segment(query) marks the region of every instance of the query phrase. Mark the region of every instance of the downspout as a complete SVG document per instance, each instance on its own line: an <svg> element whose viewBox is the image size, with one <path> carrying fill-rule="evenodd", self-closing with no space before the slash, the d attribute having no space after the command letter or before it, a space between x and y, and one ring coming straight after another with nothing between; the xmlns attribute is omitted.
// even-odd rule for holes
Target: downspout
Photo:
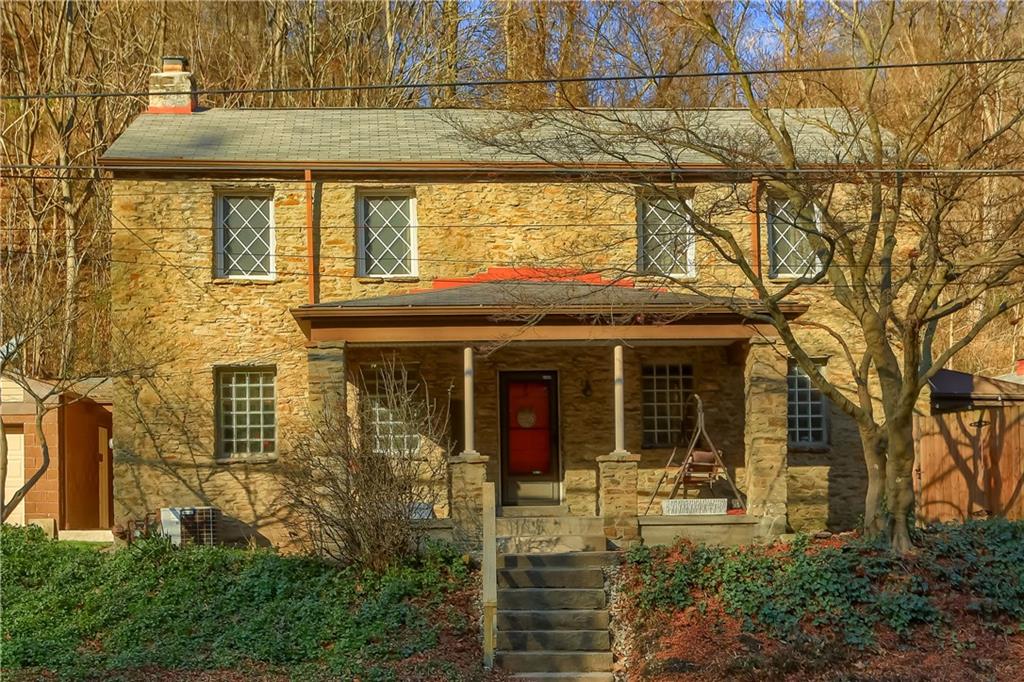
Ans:
<svg viewBox="0 0 1024 682"><path fill-rule="evenodd" d="M749 203L748 207L751 230L752 263L753 269L759 281L762 279L761 250L761 238L759 205L759 201L762 184L760 180L752 179L751 183ZM755 295L759 297L757 290L755 290Z"/></svg>
<svg viewBox="0 0 1024 682"><path fill-rule="evenodd" d="M304 171L306 203L306 229L308 296L310 305L316 303L316 275L314 231L313 191L312 172L309 168Z"/></svg>

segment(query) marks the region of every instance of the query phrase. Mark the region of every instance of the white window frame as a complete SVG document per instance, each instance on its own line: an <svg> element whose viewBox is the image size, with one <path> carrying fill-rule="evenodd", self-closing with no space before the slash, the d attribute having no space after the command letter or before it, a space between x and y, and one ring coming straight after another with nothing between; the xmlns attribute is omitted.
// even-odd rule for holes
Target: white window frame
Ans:
<svg viewBox="0 0 1024 682"><path fill-rule="evenodd" d="M276 458L280 441L280 427L278 409L279 401L276 365L222 365L214 367L214 378L216 451L215 456L218 461L225 461ZM268 373L271 375L271 385L273 389L273 411L274 447L272 451L250 452L227 452L224 447L226 442L224 431L227 427L224 420L226 415L222 405L223 377L228 374ZM261 414L260 430L267 427L263 422L264 411L253 412L246 408L245 415ZM242 411L232 411L231 415L240 414ZM238 428L237 424L232 423L231 428ZM248 422L244 428L252 427ZM237 400L233 395L231 400ZM247 395L246 400L250 399Z"/></svg>
<svg viewBox="0 0 1024 682"><path fill-rule="evenodd" d="M387 408L374 405L370 402L381 395L377 389L380 384L381 377L391 370L397 380L400 375L404 380L407 389L419 390L423 393L422 398L426 400L424 381L419 371L418 365L404 366L400 369L385 364L371 363L360 368L360 399L363 403L362 407L363 413L373 417L373 425L386 424L403 427L404 432L400 434L391 433L387 437L404 439L407 454L413 457L419 457L423 446L423 434L418 432L410 433L409 424L404 424L394 419L383 421L377 421L378 415L387 412ZM385 448L376 450L377 455L387 454ZM409 447L412 442L416 447Z"/></svg>
<svg viewBox="0 0 1024 682"><path fill-rule="evenodd" d="M792 449L822 449L830 447L831 438L830 415L830 403L827 397L814 384L795 359L789 358L787 372L787 444ZM791 406L800 404L813 405L811 401L794 400L793 394L794 390L810 391L817 394L817 402L820 406L821 414L821 438L810 440L802 440L794 439L794 430L790 424L791 420L800 418L799 413L795 415L791 414ZM795 389L790 385L796 371L798 380L807 382L808 387ZM823 374L827 365L825 359L813 359L819 370ZM810 426L806 429L812 433L815 429ZM799 424L795 429L798 434L801 430ZM808 419L812 418L811 414L807 415Z"/></svg>
<svg viewBox="0 0 1024 682"><path fill-rule="evenodd" d="M650 371L654 371L655 381L659 370L665 370L664 378L669 379L668 368L679 368L680 387L679 420L685 422L687 415L687 396L695 394L696 388L694 368L693 363L643 363L641 367L641 423L642 444L645 449L663 448L675 446L680 435L682 423L673 426L671 414L660 418L669 420L667 428L661 428L656 422L653 429L648 428L649 415L648 411L652 406L656 411L659 406L671 407L669 402L657 400L660 393L671 394L668 390L660 392L655 388L654 402L649 401L645 385ZM659 438L667 433L665 441ZM690 387L688 392L686 388L687 379ZM648 437L650 432L654 437Z"/></svg>
<svg viewBox="0 0 1024 682"><path fill-rule="evenodd" d="M275 281L277 276L276 269L276 225L274 191L269 189L254 189L250 192L243 189L217 191L214 196L215 206L215 219L214 232L215 236L214 257L214 278L219 279L249 281ZM225 237L223 201L229 198L257 198L269 201L269 271L266 275L248 274L228 274L227 269L225 249Z"/></svg>
<svg viewBox="0 0 1024 682"><path fill-rule="evenodd" d="M775 224L777 217L777 211L773 210L778 203L790 203L789 199L768 195L765 210L767 229L767 242L769 266L769 275L770 279L789 280L814 277L822 271L822 263L816 250L812 253L813 262L808 264L805 270L800 273L791 271L785 272L779 270L779 260L776 253L776 247L779 237ZM813 203L815 232L821 234L822 213L820 207L817 203ZM811 235L795 226L804 239L810 239Z"/></svg>
<svg viewBox="0 0 1024 682"><path fill-rule="evenodd" d="M416 194L411 189L396 188L379 190L359 191L356 194L357 276L365 278L382 279L381 280L419 278L418 239L418 224ZM409 212L410 272L406 274L371 274L367 272L364 199L376 197L405 197L409 202Z"/></svg>
<svg viewBox="0 0 1024 682"><path fill-rule="evenodd" d="M688 235L689 241L686 252L686 270L681 272L660 272L652 268L646 252L646 219L649 208L652 202L663 201L677 201L692 211L693 197L681 195L675 198L669 197L639 197L637 201L637 266L641 275L658 276L685 279L697 277L696 250L696 237L692 217L682 216Z"/></svg>

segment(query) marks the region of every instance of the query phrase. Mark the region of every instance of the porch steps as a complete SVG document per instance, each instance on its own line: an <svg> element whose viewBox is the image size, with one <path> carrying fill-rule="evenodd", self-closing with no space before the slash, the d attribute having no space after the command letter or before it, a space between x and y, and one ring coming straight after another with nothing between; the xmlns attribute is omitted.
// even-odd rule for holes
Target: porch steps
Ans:
<svg viewBox="0 0 1024 682"><path fill-rule="evenodd" d="M595 682L612 682L612 656L606 595L604 589L604 569L620 561L621 553L607 550L600 519L556 516L544 517L499 518L498 534L517 532L523 534L499 536L499 546L525 548L517 553L499 549L497 634L495 664L516 680ZM552 550L567 546L580 549Z"/></svg>

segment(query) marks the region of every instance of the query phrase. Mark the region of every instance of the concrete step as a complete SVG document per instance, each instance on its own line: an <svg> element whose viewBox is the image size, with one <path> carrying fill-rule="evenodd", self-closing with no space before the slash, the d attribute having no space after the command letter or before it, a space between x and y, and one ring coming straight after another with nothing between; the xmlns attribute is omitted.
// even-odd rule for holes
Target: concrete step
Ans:
<svg viewBox="0 0 1024 682"><path fill-rule="evenodd" d="M563 505L533 505L531 506L506 506L502 507L498 510L499 518L516 517L547 517L568 516L568 507Z"/></svg>
<svg viewBox="0 0 1024 682"><path fill-rule="evenodd" d="M565 609L561 610L547 610L526 609L499 611L497 615L497 627L499 631L514 630L607 630L610 622L609 613L605 610L584 609L580 610Z"/></svg>
<svg viewBox="0 0 1024 682"><path fill-rule="evenodd" d="M580 673L585 672L607 672L611 670L613 658L611 652L589 652L575 651L571 652L533 651L529 652L498 652L495 657L495 663L502 670L513 673L554 672Z"/></svg>
<svg viewBox="0 0 1024 682"><path fill-rule="evenodd" d="M610 639L608 629L600 630L501 630L497 632L496 646L499 651L610 651Z"/></svg>
<svg viewBox="0 0 1024 682"><path fill-rule="evenodd" d="M499 589L497 593L497 605L499 611L506 610L580 609L604 609L606 605L605 593L603 589L526 588L515 588L511 589Z"/></svg>
<svg viewBox="0 0 1024 682"><path fill-rule="evenodd" d="M496 535L501 536L561 536L570 535L593 536L602 536L604 532L603 519L596 517L564 516L553 516L551 517L504 517L496 519Z"/></svg>
<svg viewBox="0 0 1024 682"><path fill-rule="evenodd" d="M500 569L497 573L498 588L528 588L532 587L559 588L604 588L604 576L601 568L547 568L525 569Z"/></svg>
<svg viewBox="0 0 1024 682"><path fill-rule="evenodd" d="M567 553L585 551L607 550L607 540L604 534L599 535L564 535L542 536L537 535L523 536L499 536L496 542L498 554L519 553Z"/></svg>
<svg viewBox="0 0 1024 682"><path fill-rule="evenodd" d="M562 672L554 673L520 673L511 675L511 679L518 682L545 682L549 681L556 682L614 682L614 675L610 672L588 672L584 673Z"/></svg>
<svg viewBox="0 0 1024 682"><path fill-rule="evenodd" d="M604 551L582 551L558 553L529 553L503 552L504 556L500 557L499 565L509 569L530 568L575 568L596 567L601 568L615 565L621 562L623 556L621 552L602 550Z"/></svg>

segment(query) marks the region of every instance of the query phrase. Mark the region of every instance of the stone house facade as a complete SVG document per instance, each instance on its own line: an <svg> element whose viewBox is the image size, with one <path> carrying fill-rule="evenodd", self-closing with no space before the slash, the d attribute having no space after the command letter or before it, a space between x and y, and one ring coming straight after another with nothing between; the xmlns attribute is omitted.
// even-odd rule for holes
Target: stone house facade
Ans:
<svg viewBox="0 0 1024 682"><path fill-rule="evenodd" d="M772 329L746 321L740 311L758 309L748 286L707 244L689 242L671 207L622 180L591 179L524 158L475 149L452 132L450 116L471 120L488 112L409 110L197 110L193 96L159 94L103 157L113 177L113 323L157 369L146 375L118 380L115 390L115 515L119 521L165 506L216 505L239 533L272 543L288 543L291 529L281 499L280 470L325 399L358 400L361 376L386 359L400 359L449 410L457 449L449 457L450 499L434 511L455 520L477 513L481 482L496 481L500 507L555 505L576 516L604 516L609 535L628 540L693 409L690 393L702 397L708 428L761 533L853 527L862 507L865 474L856 427L816 392L778 347ZM695 211L735 196L735 208L716 216L784 282L798 248L767 228L784 226L784 211L758 192L756 181L723 176L696 160L681 186ZM826 290L809 287L785 314L847 325ZM844 372L832 337L809 328L804 341L838 381ZM712 283L729 294L716 303L672 289L663 275ZM192 75L173 64L154 78L151 89L174 93L191 87Z"/></svg>

